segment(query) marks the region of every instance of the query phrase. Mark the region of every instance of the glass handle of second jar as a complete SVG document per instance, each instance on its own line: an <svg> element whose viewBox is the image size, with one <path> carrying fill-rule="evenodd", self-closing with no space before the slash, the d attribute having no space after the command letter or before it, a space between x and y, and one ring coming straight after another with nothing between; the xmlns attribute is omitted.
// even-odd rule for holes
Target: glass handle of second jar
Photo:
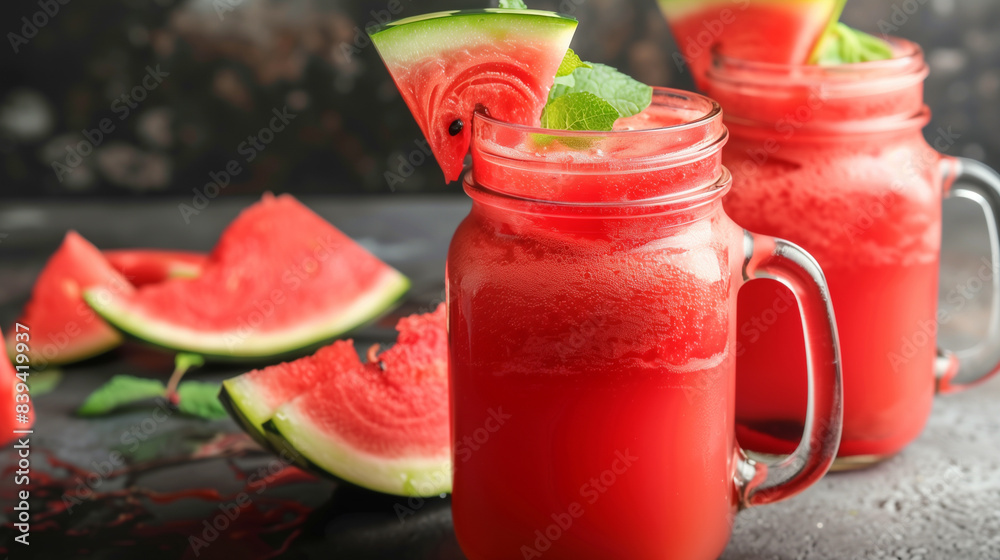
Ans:
<svg viewBox="0 0 1000 560"><path fill-rule="evenodd" d="M987 165L972 159L947 157L942 159L943 172L946 185L952 185L946 192L947 198L963 198L975 202L984 211L990 242L990 264L988 278L979 278L979 280L992 286L989 320L985 335L975 346L964 350L954 351L938 348L935 369L938 393L948 393L960 391L981 383L1000 371L1000 197L1000 175ZM962 383L954 381L959 374L969 380Z"/></svg>
<svg viewBox="0 0 1000 560"><path fill-rule="evenodd" d="M736 477L741 509L775 502L793 496L819 480L829 469L836 457L842 429L843 413L843 389L838 336L828 287L823 273L815 259L794 244L776 238L744 232L743 281L765 278L776 280L791 290L798 304L805 336L808 384L807 409L802 439L792 454L771 464L748 459L740 449Z"/></svg>

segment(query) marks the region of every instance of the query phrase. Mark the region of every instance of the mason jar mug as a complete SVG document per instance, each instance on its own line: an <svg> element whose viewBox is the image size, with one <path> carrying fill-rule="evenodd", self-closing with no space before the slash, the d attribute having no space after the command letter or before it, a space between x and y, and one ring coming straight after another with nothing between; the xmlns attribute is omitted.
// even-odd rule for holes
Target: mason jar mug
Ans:
<svg viewBox="0 0 1000 560"><path fill-rule="evenodd" d="M861 467L895 454L917 437L928 419L934 394L963 388L954 379L960 369L964 378L981 379L995 371L1000 355L997 305L982 345L958 354L936 348L935 335L944 316L937 306L943 198L966 197L982 205L992 232L996 232L1000 195L998 175L977 161L941 155L954 144L956 132L943 126L925 140L922 129L930 119L921 88L928 69L917 45L894 39L895 57L890 60L835 66L793 66L745 61L717 55L706 79L706 91L722 105L731 138L722 159L734 176L734 186L723 202L727 213L744 228L792 241L813 254L825 271L838 321L845 379L844 428L837 468ZM806 416L805 354L801 349L803 335L787 290L773 282L751 283L739 298L737 410L740 443L755 451L779 455L793 450ZM991 272L988 283L997 286L999 277ZM997 262L997 242L993 240L993 267Z"/></svg>
<svg viewBox="0 0 1000 560"><path fill-rule="evenodd" d="M452 238L447 269L454 479L453 517L459 543L470 560L529 558L596 560L713 559L723 552L737 510L792 496L820 478L834 459L839 439L841 404L839 360L835 325L822 272L810 256L790 243L744 231L726 216L721 200L731 185L719 153L727 137L719 106L705 97L672 90L656 90L652 107L612 132L553 131L506 124L477 113L473 123L473 167L463 183L473 207ZM758 278L772 278L790 288L809 340L798 350L809 357L809 367L801 374L810 413L792 456L772 464L751 461L738 447L735 436L736 296Z"/></svg>

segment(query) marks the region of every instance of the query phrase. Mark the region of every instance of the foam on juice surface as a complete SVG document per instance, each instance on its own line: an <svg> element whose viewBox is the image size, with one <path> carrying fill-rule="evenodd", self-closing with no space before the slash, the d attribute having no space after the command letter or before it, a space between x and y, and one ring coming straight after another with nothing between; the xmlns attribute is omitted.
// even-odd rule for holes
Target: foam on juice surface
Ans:
<svg viewBox="0 0 1000 560"><path fill-rule="evenodd" d="M618 119L615 123L613 131L644 130L661 128L683 124L697 119L703 115L697 111L682 111L675 108L668 108L656 105L651 105L643 111L633 116Z"/></svg>

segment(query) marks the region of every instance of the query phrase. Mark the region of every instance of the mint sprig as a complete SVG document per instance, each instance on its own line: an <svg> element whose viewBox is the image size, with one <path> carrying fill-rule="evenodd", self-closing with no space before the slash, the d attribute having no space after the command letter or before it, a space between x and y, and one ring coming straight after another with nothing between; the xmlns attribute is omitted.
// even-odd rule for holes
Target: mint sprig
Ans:
<svg viewBox="0 0 1000 560"><path fill-rule="evenodd" d="M608 131L613 129L616 119L635 115L648 107L652 99L652 88L609 66L583 61L569 48L559 67L541 117L541 127L552 129Z"/></svg>
<svg viewBox="0 0 1000 560"><path fill-rule="evenodd" d="M573 93L586 92L591 93L611 104L619 113L621 117L633 116L648 107L652 99L652 88L607 65L593 63L590 68L583 67L575 69L570 75L556 78L549 95L549 103L557 98Z"/></svg>
<svg viewBox="0 0 1000 560"><path fill-rule="evenodd" d="M821 39L812 58L811 63L822 65L836 65L892 59L893 55L892 48L886 41L838 22L827 30Z"/></svg>
<svg viewBox="0 0 1000 560"><path fill-rule="evenodd" d="M162 381L126 375L116 375L108 382L93 392L76 412L80 415L90 417L107 415L122 407L135 404L155 398L164 398L176 406L181 413L191 416L210 420L225 417L227 413L218 399L221 384L195 381L180 381L181 377L192 367L198 367L204 364L204 359L198 355L181 353L175 357L175 370L167 386Z"/></svg>
<svg viewBox="0 0 1000 560"><path fill-rule="evenodd" d="M32 398L39 397L53 391L58 386L62 379L62 371L54 367L49 367L43 371L37 372L31 374L28 382Z"/></svg>
<svg viewBox="0 0 1000 560"><path fill-rule="evenodd" d="M123 406L165 395L165 386L161 381L136 377L127 375L116 375L109 381L91 394L77 412L80 416L100 416L105 415Z"/></svg>
<svg viewBox="0 0 1000 560"><path fill-rule="evenodd" d="M179 399L177 406L179 411L190 416L207 419L219 419L227 416L227 412L218 398L221 387L219 383L214 383L195 381L184 381L179 384L177 391Z"/></svg>
<svg viewBox="0 0 1000 560"><path fill-rule="evenodd" d="M583 61L575 53L572 49L568 49L558 69L557 68L556 78L568 76L574 72L577 68L592 68L591 64Z"/></svg>
<svg viewBox="0 0 1000 560"><path fill-rule="evenodd" d="M612 129L615 121L619 118L620 114L610 103L589 92L575 92L564 95L552 100L545 106L541 118L541 124L542 128L577 131L608 131Z"/></svg>

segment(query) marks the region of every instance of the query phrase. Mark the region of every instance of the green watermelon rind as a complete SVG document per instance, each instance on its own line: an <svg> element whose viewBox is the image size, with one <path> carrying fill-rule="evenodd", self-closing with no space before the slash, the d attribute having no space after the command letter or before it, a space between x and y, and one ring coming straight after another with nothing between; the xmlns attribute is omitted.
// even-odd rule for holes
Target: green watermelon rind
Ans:
<svg viewBox="0 0 1000 560"><path fill-rule="evenodd" d="M414 497L431 497L452 492L452 474L450 457L442 458L381 458L360 450L352 448L349 444L326 434L305 417L292 402L282 406L264 426L270 437L278 438L285 447L300 455L312 470L319 470L337 479L374 491L392 495Z"/></svg>
<svg viewBox="0 0 1000 560"><path fill-rule="evenodd" d="M350 307L334 316L311 321L279 332L255 333L240 338L234 331L205 332L197 330L197 326L185 327L159 322L154 317L133 312L124 305L122 296L104 288L94 288L84 291L84 299L99 315L112 325L131 336L153 345L180 352L195 353L209 358L225 360L246 360L279 357L307 350L344 335L370 322L395 306L410 289L410 280L394 269L390 269L383 273L376 285L354 301ZM238 336L240 343L234 348L231 342L234 336Z"/></svg>
<svg viewBox="0 0 1000 560"><path fill-rule="evenodd" d="M270 419L263 424L263 434L268 443L269 448L281 459L285 461L291 460L291 463L304 471L309 472L317 476L334 482L341 483L346 482L312 462L296 449L291 446L280 434L274 426L273 420Z"/></svg>
<svg viewBox="0 0 1000 560"><path fill-rule="evenodd" d="M440 58L443 53L479 44L506 41L514 34L529 40L545 40L549 38L574 33L578 23L575 18L553 12L537 10L482 9L478 10L460 10L431 13L391 22L371 32L371 37L383 59L388 63L404 64L430 58Z"/></svg>
<svg viewBox="0 0 1000 560"><path fill-rule="evenodd" d="M266 423L270 416L263 422L257 423L245 414L245 408L241 407L226 387L224 383L218 397L223 406L229 414L248 435L265 450L292 464L303 470L331 480L337 479L309 462L299 453L285 444L279 439L271 436L264 429L262 424Z"/></svg>
<svg viewBox="0 0 1000 560"><path fill-rule="evenodd" d="M256 395L257 391L249 387L249 383L238 378L224 380L218 397L222 405L242 429L264 448L274 452L278 451L267 438L262 427L263 423L270 419L271 413L264 408L256 404L263 401L262 397Z"/></svg>
<svg viewBox="0 0 1000 560"><path fill-rule="evenodd" d="M73 351L61 350L57 356L52 358L46 358L35 350L28 354L32 364L32 369L38 369L53 366L67 365L95 358L118 348L124 341L123 337L111 328L107 330L114 335L109 337L99 336L91 336L91 341L81 342L82 335L73 338ZM15 349L16 341L12 334L6 340L8 358L14 362L18 353Z"/></svg>

